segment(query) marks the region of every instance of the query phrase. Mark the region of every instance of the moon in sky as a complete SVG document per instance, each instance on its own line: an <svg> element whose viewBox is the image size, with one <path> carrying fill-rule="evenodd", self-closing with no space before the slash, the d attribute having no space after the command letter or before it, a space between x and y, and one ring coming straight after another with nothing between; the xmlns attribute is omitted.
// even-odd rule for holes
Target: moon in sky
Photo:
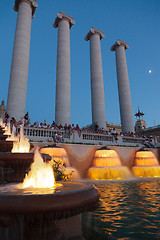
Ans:
<svg viewBox="0 0 160 240"><path fill-rule="evenodd" d="M152 72L150 69L149 71L150 75Z"/></svg>

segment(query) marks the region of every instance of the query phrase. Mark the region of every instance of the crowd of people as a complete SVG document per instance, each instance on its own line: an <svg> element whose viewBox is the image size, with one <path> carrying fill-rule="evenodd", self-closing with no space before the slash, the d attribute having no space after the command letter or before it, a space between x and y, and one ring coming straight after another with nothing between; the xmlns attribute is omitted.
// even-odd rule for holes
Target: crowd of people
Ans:
<svg viewBox="0 0 160 240"><path fill-rule="evenodd" d="M63 140L61 132L63 130L67 133L71 135L72 135L74 131L77 131L80 137L82 132L90 133L94 133L108 135L113 135L115 140L116 141L117 141L119 136L136 137L138 137L139 136L132 132L124 133L118 133L115 128L111 129L109 129L99 128L98 124L97 122L92 124L87 127L80 128L78 124L64 124L64 126L60 125L57 125L53 120L52 124L48 124L45 119L44 122L38 123L40 122L36 121L32 124L31 124L28 111L25 115L23 120L18 121L13 117L9 120L9 116L7 112L5 114L5 118L4 120L7 125L8 120L9 121L10 121L11 128L14 125L16 128L23 124L25 128L26 127L42 128L47 129L52 129L56 130L55 137L55 141L61 142ZM153 142L154 140L153 136L148 137L144 136L141 136L141 138L144 138L144 144L147 146L153 146ZM160 138L158 135L156 138L156 141L160 142Z"/></svg>

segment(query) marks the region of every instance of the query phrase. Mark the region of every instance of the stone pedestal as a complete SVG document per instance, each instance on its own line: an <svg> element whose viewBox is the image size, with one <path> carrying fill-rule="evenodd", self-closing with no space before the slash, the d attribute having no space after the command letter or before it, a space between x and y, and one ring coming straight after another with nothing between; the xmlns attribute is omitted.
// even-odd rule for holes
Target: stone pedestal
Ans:
<svg viewBox="0 0 160 240"><path fill-rule="evenodd" d="M28 75L29 57L30 49L31 24L31 20L34 15L35 10L38 5L35 0L16 0L15 3L14 10L18 12L14 43L12 58L9 87L8 93L7 106L7 111L9 115L9 118L14 117L17 121L23 118L25 114L26 100L27 89Z"/></svg>
<svg viewBox="0 0 160 240"><path fill-rule="evenodd" d="M103 81L102 62L101 55L101 51L100 40L105 37L104 36L103 32L94 28L91 28L91 29L88 33L85 38L86 41L90 40L90 61L91 81L91 90L92 110L92 122L94 123L98 123L99 128L103 128L106 129L105 107L104 90Z"/></svg>
<svg viewBox="0 0 160 240"><path fill-rule="evenodd" d="M58 125L64 125L65 123L70 124L70 111L71 113L70 106L71 96L70 69L70 29L75 22L72 17L69 16L63 13L59 12L57 16L53 25L56 29L58 26L58 34L57 55L57 63L56 84L56 93L55 114L55 123Z"/></svg>
<svg viewBox="0 0 160 240"><path fill-rule="evenodd" d="M56 223L59 227L62 232L63 232L65 240L66 239L70 239L68 240L72 239L83 240L82 231L82 223L81 214L77 215L72 217L59 220L56 221Z"/></svg>
<svg viewBox="0 0 160 240"><path fill-rule="evenodd" d="M121 120L122 132L134 132L133 114L132 111L131 97L130 90L128 74L126 59L125 50L129 48L128 43L119 40L111 47L111 51L115 51L116 59L117 79L118 84L119 100L120 110Z"/></svg>

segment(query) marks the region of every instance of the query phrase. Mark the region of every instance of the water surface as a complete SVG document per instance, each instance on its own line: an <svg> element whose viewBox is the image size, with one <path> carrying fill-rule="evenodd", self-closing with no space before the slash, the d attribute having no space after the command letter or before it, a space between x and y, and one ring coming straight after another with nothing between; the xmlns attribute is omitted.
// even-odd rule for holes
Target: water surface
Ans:
<svg viewBox="0 0 160 240"><path fill-rule="evenodd" d="M87 240L110 239L131 240L156 239L160 239L160 179L136 179L128 181L102 181L95 184L99 190L100 194L101 194L100 201L101 206L95 211L87 214L83 214L83 228L84 234Z"/></svg>

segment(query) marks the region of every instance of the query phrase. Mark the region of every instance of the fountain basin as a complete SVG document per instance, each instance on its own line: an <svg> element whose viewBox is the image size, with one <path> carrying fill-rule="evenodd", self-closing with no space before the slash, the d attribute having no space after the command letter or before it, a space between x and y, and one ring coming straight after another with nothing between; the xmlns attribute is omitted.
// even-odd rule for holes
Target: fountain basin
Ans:
<svg viewBox="0 0 160 240"><path fill-rule="evenodd" d="M2 141L7 139L8 135L5 135L0 133L0 140L2 140Z"/></svg>
<svg viewBox="0 0 160 240"><path fill-rule="evenodd" d="M116 180L125 179L129 179L131 178L131 174L128 168L129 167L119 166L117 167L90 167L88 171L88 177L93 180Z"/></svg>
<svg viewBox="0 0 160 240"><path fill-rule="evenodd" d="M24 178L26 173L29 169L31 164L33 161L34 157L34 153L18 153L4 152L0 152L0 167L5 168L13 169L14 171L14 173L12 177L10 182L22 182ZM50 156L46 154L42 154L44 161L50 161L51 159L51 157Z"/></svg>
<svg viewBox="0 0 160 240"><path fill-rule="evenodd" d="M160 177L160 166L136 166L132 167L133 174L137 177Z"/></svg>
<svg viewBox="0 0 160 240"><path fill-rule="evenodd" d="M85 211L92 211L96 209L99 205L99 195L98 191L92 184L88 184L76 182L61 182L62 186L54 189L49 193L45 192L45 194L40 194L32 192L32 189L19 189L19 184L8 184L0 187L0 214L18 214L37 213L52 212L54 219L59 219L69 217L76 215Z"/></svg>
<svg viewBox="0 0 160 240"><path fill-rule="evenodd" d="M13 141L7 141L4 140L0 141L0 152L11 152L11 151L13 147ZM6 137L7 139L7 136Z"/></svg>
<svg viewBox="0 0 160 240"><path fill-rule="evenodd" d="M69 160L66 152L64 148L60 148L60 147L55 146L53 147L47 147L41 148L40 152L46 154L50 155L51 156L53 160L60 162L65 163L66 166L70 166Z"/></svg>

